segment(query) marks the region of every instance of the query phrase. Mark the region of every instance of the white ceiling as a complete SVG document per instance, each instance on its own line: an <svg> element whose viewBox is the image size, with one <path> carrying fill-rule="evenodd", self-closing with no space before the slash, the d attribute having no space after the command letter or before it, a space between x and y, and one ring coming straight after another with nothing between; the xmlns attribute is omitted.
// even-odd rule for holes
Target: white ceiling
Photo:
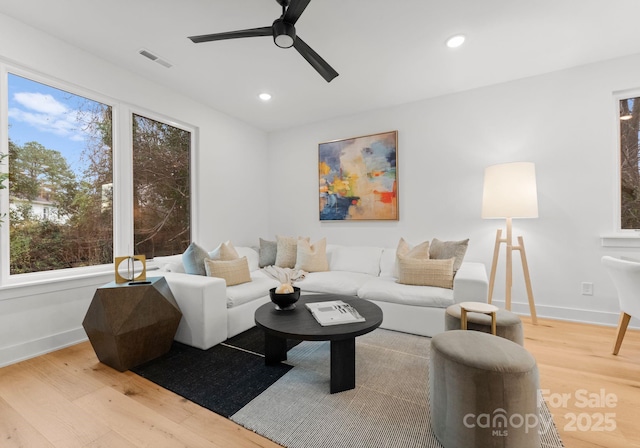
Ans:
<svg viewBox="0 0 640 448"><path fill-rule="evenodd" d="M0 0L0 12L33 26L111 62L264 130L271 131L507 81L640 52L640 34L637 23L640 16L639 0L312 0L296 25L298 35L341 74L329 84L292 48L287 50L276 47L270 37L249 38L197 44L192 43L187 36L267 26L281 14L280 4L273 0ZM444 46L445 38L458 33L467 34L467 44L452 51ZM172 63L174 67L168 69L139 55L143 47ZM256 98L263 90L274 95L270 102L264 103Z"/></svg>

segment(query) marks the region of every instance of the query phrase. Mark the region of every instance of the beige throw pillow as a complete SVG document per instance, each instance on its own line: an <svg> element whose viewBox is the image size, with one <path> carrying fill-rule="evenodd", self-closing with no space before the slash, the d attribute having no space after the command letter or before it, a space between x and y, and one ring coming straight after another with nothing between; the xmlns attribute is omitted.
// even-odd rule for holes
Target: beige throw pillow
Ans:
<svg viewBox="0 0 640 448"><path fill-rule="evenodd" d="M308 239L299 238L297 244L297 251L295 269L303 270L307 272L323 272L329 270L328 262L326 252L326 237L311 245Z"/></svg>
<svg viewBox="0 0 640 448"><path fill-rule="evenodd" d="M225 261L232 260L240 258L238 253L230 240L222 243L215 249L208 254L208 258L212 260L220 260Z"/></svg>
<svg viewBox="0 0 640 448"><path fill-rule="evenodd" d="M394 271L394 276L397 277L399 276L399 257L402 256L409 258L422 259L429 259L429 241L423 242L413 247L406 242L404 238L400 238L396 252L396 263Z"/></svg>
<svg viewBox="0 0 640 448"><path fill-rule="evenodd" d="M453 270L454 258L444 260L424 259L408 258L400 255L398 262L399 264L399 277L397 282L402 284L424 286L430 286L453 289Z"/></svg>
<svg viewBox="0 0 640 448"><path fill-rule="evenodd" d="M204 260L207 276L221 278L225 280L227 286L231 286L252 281L251 280L247 257L243 257L232 260L216 260L206 259Z"/></svg>
<svg viewBox="0 0 640 448"><path fill-rule="evenodd" d="M284 268L294 268L296 264L298 238L294 237L290 237L276 236L277 242L276 260L274 265ZM309 242L309 238L303 238L308 242Z"/></svg>
<svg viewBox="0 0 640 448"><path fill-rule="evenodd" d="M220 260L225 261L234 260L240 258L238 253L233 245L230 240L221 245L220 250Z"/></svg>
<svg viewBox="0 0 640 448"><path fill-rule="evenodd" d="M467 250L469 239L458 241L441 241L436 238L433 238L429 252L429 257L432 259L446 259L455 257L455 260L453 268L454 274L460 268Z"/></svg>

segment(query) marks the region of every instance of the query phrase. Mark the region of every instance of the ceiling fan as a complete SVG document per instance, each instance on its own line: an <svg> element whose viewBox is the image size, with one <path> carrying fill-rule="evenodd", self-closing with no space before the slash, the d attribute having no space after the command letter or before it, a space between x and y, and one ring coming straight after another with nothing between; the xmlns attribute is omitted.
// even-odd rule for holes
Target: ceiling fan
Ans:
<svg viewBox="0 0 640 448"><path fill-rule="evenodd" d="M282 7L282 14L279 18L275 20L271 26L242 30L211 34L194 36L188 38L195 43L207 42L221 40L250 37L272 36L276 45L281 48L290 48L292 45L322 77L329 82L339 75L329 64L312 49L296 34L295 24L302 14L311 0L276 0Z"/></svg>

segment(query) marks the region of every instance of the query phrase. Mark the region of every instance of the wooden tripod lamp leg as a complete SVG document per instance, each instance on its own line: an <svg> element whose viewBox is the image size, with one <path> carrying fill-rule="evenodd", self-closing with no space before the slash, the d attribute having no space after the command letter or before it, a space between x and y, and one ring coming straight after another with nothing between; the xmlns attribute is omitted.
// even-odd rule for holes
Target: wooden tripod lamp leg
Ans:
<svg viewBox="0 0 640 448"><path fill-rule="evenodd" d="M498 229L496 235L495 245L491 270L488 291L488 303L491 304L495 284L495 280L497 268L499 253L500 249L502 229Z"/></svg>
<svg viewBox="0 0 640 448"><path fill-rule="evenodd" d="M496 235L495 245L489 281L488 292L488 303L491 303L495 285L495 280L501 243L507 243L507 254L506 293L505 308L510 311L511 306L511 283L510 278L512 274L512 269L511 265L512 257L510 256L513 250L518 250L520 254L526 288L531 316L533 325L537 325L537 316L528 264L522 235L517 237L519 246L511 246L509 243L509 237L502 239L502 229L498 229Z"/></svg>
<svg viewBox="0 0 640 448"><path fill-rule="evenodd" d="M510 311L511 310L512 294L512 283L513 285L512 274L513 246L512 241L512 218L508 217L506 219L506 264L505 287L505 308Z"/></svg>
<svg viewBox="0 0 640 448"><path fill-rule="evenodd" d="M522 236L518 236L519 247L517 248L520 252L526 287L530 310L533 325L537 325L537 316L535 306L534 299L528 265L525 250L524 244Z"/></svg>

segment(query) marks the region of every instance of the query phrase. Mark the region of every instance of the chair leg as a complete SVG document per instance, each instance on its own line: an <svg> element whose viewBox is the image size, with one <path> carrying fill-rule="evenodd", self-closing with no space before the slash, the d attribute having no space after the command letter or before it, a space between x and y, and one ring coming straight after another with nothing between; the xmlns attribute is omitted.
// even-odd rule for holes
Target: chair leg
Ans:
<svg viewBox="0 0 640 448"><path fill-rule="evenodd" d="M613 355L617 355L620 349L622 341L625 335L627 327L629 323L631 317L628 313L621 312L617 331L617 335L613 350Z"/></svg>

